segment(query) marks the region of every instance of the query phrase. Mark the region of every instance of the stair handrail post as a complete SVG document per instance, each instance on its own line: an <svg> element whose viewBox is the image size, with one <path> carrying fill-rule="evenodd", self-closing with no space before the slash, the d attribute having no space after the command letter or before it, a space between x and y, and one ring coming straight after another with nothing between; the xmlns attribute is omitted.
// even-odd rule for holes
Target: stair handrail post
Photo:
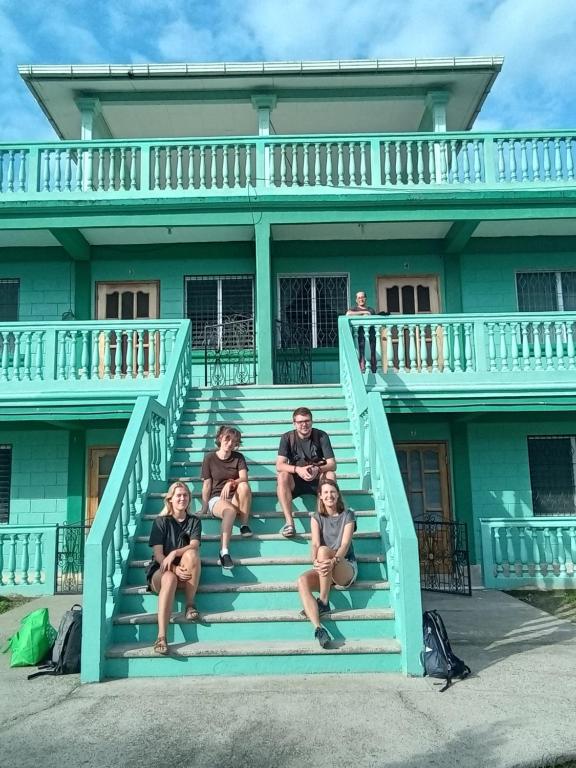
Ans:
<svg viewBox="0 0 576 768"><path fill-rule="evenodd" d="M410 510L381 396L377 391L367 394L368 408L368 426L370 445L372 488L377 512L380 517L380 528L387 562L391 601L395 611L397 634L402 647L402 662L404 675L418 676L422 674L420 655L422 648L422 615L418 544Z"/></svg>
<svg viewBox="0 0 576 768"><path fill-rule="evenodd" d="M351 319L342 315L338 320L340 381L343 389L349 413L355 446L357 453L363 488L365 487L369 472L369 457L367 449L368 431L367 415L368 405L365 384L360 370L351 330Z"/></svg>
<svg viewBox="0 0 576 768"><path fill-rule="evenodd" d="M110 573L108 568L110 548L114 546L114 537L117 519L121 514L122 504L143 435L150 425L153 402L153 397L142 396L137 399L123 438L86 543L85 554L85 574L83 606L82 659L81 664L82 682L96 682L103 678L105 647L110 634L114 604L114 597L122 583L122 574ZM145 496L148 490L147 486L142 490Z"/></svg>

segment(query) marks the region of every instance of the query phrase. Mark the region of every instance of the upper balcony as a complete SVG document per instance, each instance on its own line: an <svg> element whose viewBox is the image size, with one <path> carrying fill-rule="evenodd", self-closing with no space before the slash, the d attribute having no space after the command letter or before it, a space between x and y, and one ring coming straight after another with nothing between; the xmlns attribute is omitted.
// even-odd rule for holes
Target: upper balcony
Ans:
<svg viewBox="0 0 576 768"><path fill-rule="evenodd" d="M377 194L400 199L418 192L439 199L447 195L510 191L549 192L575 188L576 131L548 132L365 134L151 140L67 141L62 142L0 145L0 205L26 201L60 202L89 200L130 201L157 199L205 202L230 199L250 207L256 201L330 197L334 200Z"/></svg>

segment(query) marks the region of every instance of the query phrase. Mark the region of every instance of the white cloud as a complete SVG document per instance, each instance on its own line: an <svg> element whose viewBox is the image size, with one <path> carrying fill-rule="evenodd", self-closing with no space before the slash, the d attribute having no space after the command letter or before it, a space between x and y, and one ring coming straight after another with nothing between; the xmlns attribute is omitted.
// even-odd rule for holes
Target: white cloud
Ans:
<svg viewBox="0 0 576 768"><path fill-rule="evenodd" d="M570 0L326 0L170 0L54 0L48 5L40 0L0 0L0 136L11 139L46 136L47 124L16 73L17 63L58 63L332 59L355 58L412 58L479 55L503 55L506 62L478 121L478 128L530 129L534 127L573 127L576 123L576 108L571 87L576 78L576 57L573 52L573 31L576 27L576 2Z"/></svg>

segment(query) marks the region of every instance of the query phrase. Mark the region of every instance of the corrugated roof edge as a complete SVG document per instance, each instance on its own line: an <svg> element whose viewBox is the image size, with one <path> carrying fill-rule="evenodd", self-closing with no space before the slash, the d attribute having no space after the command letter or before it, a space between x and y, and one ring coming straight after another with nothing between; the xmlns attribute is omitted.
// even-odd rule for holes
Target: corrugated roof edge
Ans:
<svg viewBox="0 0 576 768"><path fill-rule="evenodd" d="M51 77L85 77L134 75L157 76L213 75L271 73L317 72L374 71L378 72L399 70L491 68L497 71L501 69L504 59L496 56L482 57L435 58L425 59L387 59L304 61L186 63L122 65L18 65L18 72L23 79L28 80L44 76Z"/></svg>

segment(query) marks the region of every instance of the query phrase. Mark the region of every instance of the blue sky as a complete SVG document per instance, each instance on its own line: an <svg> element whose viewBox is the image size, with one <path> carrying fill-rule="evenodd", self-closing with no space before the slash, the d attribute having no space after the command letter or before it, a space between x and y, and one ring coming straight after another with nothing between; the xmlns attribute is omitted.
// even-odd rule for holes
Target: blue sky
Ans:
<svg viewBox="0 0 576 768"><path fill-rule="evenodd" d="M0 141L47 139L55 135L17 73L17 64L116 63L373 58L504 55L504 67L476 125L484 130L524 130L576 128L576 0L209 0L0 0Z"/></svg>

